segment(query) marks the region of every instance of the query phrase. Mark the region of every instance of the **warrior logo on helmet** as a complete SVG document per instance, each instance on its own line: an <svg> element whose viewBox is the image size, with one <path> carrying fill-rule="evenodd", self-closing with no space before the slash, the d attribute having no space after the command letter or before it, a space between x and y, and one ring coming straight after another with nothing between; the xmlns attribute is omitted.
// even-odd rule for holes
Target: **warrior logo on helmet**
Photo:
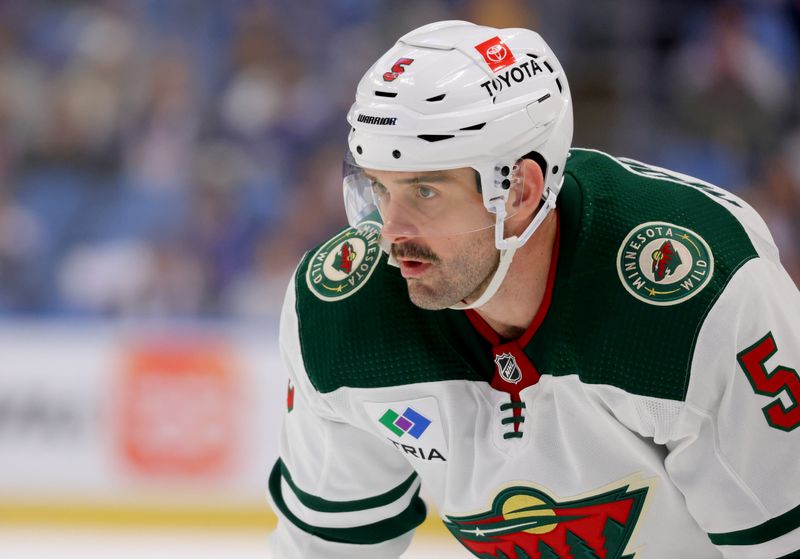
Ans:
<svg viewBox="0 0 800 559"><path fill-rule="evenodd" d="M697 294L708 285L714 271L714 257L708 245L702 237L685 227L663 222L647 222L632 229L622 242L617 255L617 271L624 288L637 299L653 305L672 305L684 302Z"/></svg>
<svg viewBox="0 0 800 559"><path fill-rule="evenodd" d="M622 486L576 499L560 502L544 491L528 487L515 486L503 490L494 499L488 511L468 516L458 517L447 515L445 524L454 536L475 556L485 558L532 558L557 559L563 557L604 557L608 559L635 559L635 553L626 551L644 507L648 489L646 485L633 490L632 485L638 481L631 479Z"/></svg>

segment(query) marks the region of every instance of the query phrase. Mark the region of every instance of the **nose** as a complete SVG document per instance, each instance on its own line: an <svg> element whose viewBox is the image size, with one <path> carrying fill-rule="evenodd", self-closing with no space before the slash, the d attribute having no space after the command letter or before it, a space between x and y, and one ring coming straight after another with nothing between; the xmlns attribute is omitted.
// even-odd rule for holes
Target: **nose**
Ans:
<svg viewBox="0 0 800 559"><path fill-rule="evenodd" d="M381 206L381 215L383 222L381 233L384 239L391 243L399 243L404 241L411 237L419 236L419 232L416 227L409 218L409 213L403 209L402 205L395 202L391 202L387 200Z"/></svg>

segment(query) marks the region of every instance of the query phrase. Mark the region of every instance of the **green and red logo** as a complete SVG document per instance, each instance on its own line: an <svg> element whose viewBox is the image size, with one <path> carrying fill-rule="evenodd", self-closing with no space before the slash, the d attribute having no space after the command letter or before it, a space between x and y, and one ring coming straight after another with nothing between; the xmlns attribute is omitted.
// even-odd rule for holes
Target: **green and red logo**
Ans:
<svg viewBox="0 0 800 559"><path fill-rule="evenodd" d="M381 224L371 221L364 221L356 228L350 228L344 231L320 247L310 259L306 276L307 284L312 293L323 301L337 301L350 296L363 286L374 271L382 253L379 242Z"/></svg>
<svg viewBox="0 0 800 559"><path fill-rule="evenodd" d="M287 413L291 412L294 407L295 388L290 379L288 383L287 392Z"/></svg>
<svg viewBox="0 0 800 559"><path fill-rule="evenodd" d="M350 242L346 242L341 245L337 254L334 260L333 267L337 270L349 275L352 271L352 264L356 257L358 256Z"/></svg>
<svg viewBox="0 0 800 559"><path fill-rule="evenodd" d="M471 516L458 517L446 516L445 525L462 544L477 557L484 559L558 559L562 558L583 559L635 559L634 553L625 551L635 529L646 499L647 487L632 489L626 485L607 492L571 501L559 502L542 491L528 487L511 487L500 492L495 498L489 511Z"/></svg>
<svg viewBox="0 0 800 559"><path fill-rule="evenodd" d="M707 286L714 272L714 258L709 246L702 237L687 228L664 222L649 222L640 225L630 231L620 246L617 257L618 274L626 290L636 298L650 304L663 306L678 304L691 298Z"/></svg>
<svg viewBox="0 0 800 559"><path fill-rule="evenodd" d="M668 275L672 275L682 262L679 255L675 249L671 241L669 240L663 242L660 248L653 252L652 272L656 281L661 281Z"/></svg>

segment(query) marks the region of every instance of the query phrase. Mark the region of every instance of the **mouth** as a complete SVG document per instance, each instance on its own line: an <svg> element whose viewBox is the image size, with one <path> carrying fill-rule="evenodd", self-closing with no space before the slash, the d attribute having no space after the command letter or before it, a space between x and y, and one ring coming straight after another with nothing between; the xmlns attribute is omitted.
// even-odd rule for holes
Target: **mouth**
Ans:
<svg viewBox="0 0 800 559"><path fill-rule="evenodd" d="M409 279L419 278L421 276L431 267L431 263L414 260L402 259L398 259L399 267L400 265L401 274L404 278Z"/></svg>

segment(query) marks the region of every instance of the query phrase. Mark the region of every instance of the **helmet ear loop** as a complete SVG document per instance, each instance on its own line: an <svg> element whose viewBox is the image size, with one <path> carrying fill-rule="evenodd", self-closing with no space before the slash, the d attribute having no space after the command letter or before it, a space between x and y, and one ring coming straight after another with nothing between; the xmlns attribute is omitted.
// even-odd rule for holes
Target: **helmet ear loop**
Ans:
<svg viewBox="0 0 800 559"><path fill-rule="evenodd" d="M496 200L495 205L496 220L495 225L495 241L496 247L500 250L506 250L510 248L517 248L522 243L517 243L517 236L505 237L505 226L507 220L515 215L522 203L522 198L524 194L524 179L521 173L521 168L518 162L511 167L507 178L501 183L504 198ZM510 214L507 208L509 205L511 210Z"/></svg>
<svg viewBox="0 0 800 559"><path fill-rule="evenodd" d="M510 183L507 189L509 194L509 199L513 193L515 196L511 203L511 208L519 208L522 202L522 198L524 195L524 179L519 161L511 168L510 177Z"/></svg>
<svg viewBox="0 0 800 559"><path fill-rule="evenodd" d="M530 239L548 215L556 207L556 199L558 190L546 188L542 195L540 205L529 224L520 234L505 238L505 220L509 217L506 210L506 204L496 201L495 212L497 216L495 227L495 243L497 250L502 250L517 249ZM522 181L521 173L514 173L516 174L512 177L513 181ZM511 207L516 207L519 202L514 202ZM515 165L515 170L519 169L520 165ZM519 185L524 189L524 184Z"/></svg>

